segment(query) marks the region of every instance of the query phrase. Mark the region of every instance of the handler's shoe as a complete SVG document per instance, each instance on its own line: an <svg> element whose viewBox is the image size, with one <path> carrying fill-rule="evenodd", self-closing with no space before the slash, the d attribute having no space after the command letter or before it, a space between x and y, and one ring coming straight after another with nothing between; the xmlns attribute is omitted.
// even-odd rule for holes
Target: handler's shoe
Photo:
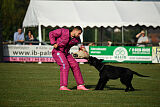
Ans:
<svg viewBox="0 0 160 107"><path fill-rule="evenodd" d="M82 85L78 85L77 88L77 90L90 90L84 87L86 86Z"/></svg>
<svg viewBox="0 0 160 107"><path fill-rule="evenodd" d="M59 90L64 90L71 91L71 90L64 86L61 86Z"/></svg>

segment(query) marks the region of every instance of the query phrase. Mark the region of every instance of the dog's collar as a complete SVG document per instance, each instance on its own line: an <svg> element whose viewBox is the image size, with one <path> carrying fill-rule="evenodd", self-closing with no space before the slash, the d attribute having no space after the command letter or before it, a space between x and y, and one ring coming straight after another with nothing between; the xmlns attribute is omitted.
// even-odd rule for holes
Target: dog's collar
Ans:
<svg viewBox="0 0 160 107"><path fill-rule="evenodd" d="M100 68L99 72L100 71L103 69L104 65Z"/></svg>

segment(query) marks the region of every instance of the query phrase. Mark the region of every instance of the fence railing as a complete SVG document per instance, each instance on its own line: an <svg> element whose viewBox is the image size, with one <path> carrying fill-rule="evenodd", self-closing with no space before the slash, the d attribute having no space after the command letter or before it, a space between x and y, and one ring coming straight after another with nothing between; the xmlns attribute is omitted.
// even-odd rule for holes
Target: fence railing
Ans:
<svg viewBox="0 0 160 107"><path fill-rule="evenodd" d="M42 41L43 42L35 41L25 41L21 44L26 45L39 45L40 42L42 45L51 45L50 42L51 41L44 41L46 42ZM130 42L126 43L112 42L111 46L137 46L137 43L128 43ZM95 46L108 46L108 42L82 42L84 43L80 43L82 44L86 46L87 46L91 43L95 44ZM146 44L142 43L138 43L141 45L150 46L160 46L160 42L155 42L153 43L144 43ZM6 41L8 42L3 42L3 44L16 44L16 42L12 41Z"/></svg>

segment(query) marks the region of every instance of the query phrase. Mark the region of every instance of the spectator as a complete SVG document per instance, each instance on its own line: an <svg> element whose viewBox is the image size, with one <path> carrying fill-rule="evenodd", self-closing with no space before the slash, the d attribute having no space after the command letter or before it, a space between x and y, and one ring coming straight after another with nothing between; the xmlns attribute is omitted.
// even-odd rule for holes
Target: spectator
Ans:
<svg viewBox="0 0 160 107"><path fill-rule="evenodd" d="M143 30L135 36L137 37L135 38L138 38L137 45L137 46L142 47L146 46L147 43L149 43L149 39L148 38L145 34L144 30Z"/></svg>
<svg viewBox="0 0 160 107"><path fill-rule="evenodd" d="M25 40L28 41L33 41L34 39L34 37L31 30L28 30ZM32 45L32 43L28 43L31 45Z"/></svg>
<svg viewBox="0 0 160 107"><path fill-rule="evenodd" d="M14 34L14 40L15 44L20 45L22 45L24 41L24 33L23 33L21 28L19 28L17 33L16 31Z"/></svg>
<svg viewBox="0 0 160 107"><path fill-rule="evenodd" d="M107 46L111 46L112 44L112 42L111 41L107 41Z"/></svg>
<svg viewBox="0 0 160 107"><path fill-rule="evenodd" d="M34 37L31 30L29 30L28 33L28 35L26 35L26 41L30 41L34 40Z"/></svg>

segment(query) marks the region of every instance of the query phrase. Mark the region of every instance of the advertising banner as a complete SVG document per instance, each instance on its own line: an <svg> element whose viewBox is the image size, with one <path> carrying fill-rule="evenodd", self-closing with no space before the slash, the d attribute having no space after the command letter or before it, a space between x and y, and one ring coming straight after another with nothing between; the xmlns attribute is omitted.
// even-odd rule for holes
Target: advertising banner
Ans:
<svg viewBox="0 0 160 107"><path fill-rule="evenodd" d="M52 51L53 47L51 46L45 46L41 45L43 46L35 45L4 45L3 48L3 60L6 61L10 61L15 62L13 61L20 62L54 62L54 59L52 57Z"/></svg>
<svg viewBox="0 0 160 107"><path fill-rule="evenodd" d="M152 63L160 63L160 47L152 47Z"/></svg>
<svg viewBox="0 0 160 107"><path fill-rule="evenodd" d="M89 49L89 54L92 56L96 57L100 59L104 59L104 62L122 62L139 63L152 63L152 47L142 47L126 46L109 46L111 47L105 46L90 46Z"/></svg>
<svg viewBox="0 0 160 107"><path fill-rule="evenodd" d="M45 45L40 45L42 46L36 45L4 45L3 48L3 61L20 62L55 62L55 61L52 57L52 52L53 46ZM87 62L87 60L83 59L76 59L77 62ZM73 50L71 47L71 52L79 51L77 47L73 47Z"/></svg>

